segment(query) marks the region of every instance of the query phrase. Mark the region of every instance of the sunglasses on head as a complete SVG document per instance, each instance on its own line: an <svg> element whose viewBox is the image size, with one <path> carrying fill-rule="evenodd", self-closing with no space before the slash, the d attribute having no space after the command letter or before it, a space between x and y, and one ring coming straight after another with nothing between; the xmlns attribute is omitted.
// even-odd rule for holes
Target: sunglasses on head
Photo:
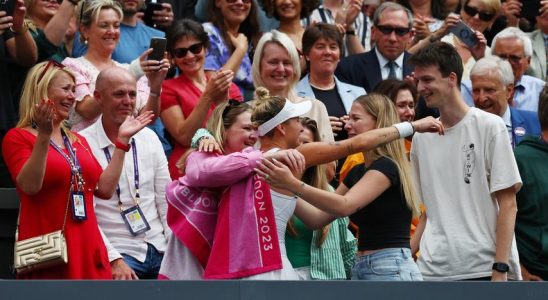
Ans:
<svg viewBox="0 0 548 300"><path fill-rule="evenodd" d="M375 27L381 32L386 35L388 35L392 33L393 31L398 36L404 36L409 33L411 29L409 28L399 27L395 27L380 25L376 25Z"/></svg>
<svg viewBox="0 0 548 300"><path fill-rule="evenodd" d="M189 51L194 54L198 54L202 51L203 47L203 43L198 43L192 45L187 48L177 48L172 51L173 55L178 58L182 58L186 56L188 52Z"/></svg>
<svg viewBox="0 0 548 300"><path fill-rule="evenodd" d="M464 9L465 13L472 17L476 16L476 14L479 14L479 19L483 21L488 21L492 20L495 15L496 14L490 13L482 12L475 8L468 5L465 5L463 9Z"/></svg>
<svg viewBox="0 0 548 300"><path fill-rule="evenodd" d="M222 116L223 120L225 118L227 113L234 107L238 106L242 103L240 101L233 99L229 99L228 102L227 106L225 107L223 111Z"/></svg>
<svg viewBox="0 0 548 300"><path fill-rule="evenodd" d="M226 0L227 3L232 4L237 2L239 0ZM251 0L242 0L242 3L247 4L251 3Z"/></svg>
<svg viewBox="0 0 548 300"><path fill-rule="evenodd" d="M37 83L39 83L45 74L48 69L52 66L58 67L60 69L66 68L64 67L66 66L54 60L49 60L40 74L38 78Z"/></svg>

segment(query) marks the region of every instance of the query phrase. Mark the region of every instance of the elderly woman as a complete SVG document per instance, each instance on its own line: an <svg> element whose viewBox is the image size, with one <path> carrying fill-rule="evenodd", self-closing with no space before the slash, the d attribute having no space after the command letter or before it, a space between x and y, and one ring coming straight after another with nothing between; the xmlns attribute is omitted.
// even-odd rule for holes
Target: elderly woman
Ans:
<svg viewBox="0 0 548 300"><path fill-rule="evenodd" d="M106 199L110 198L115 190L120 174L125 152L122 148L117 148L113 154L112 161L104 171L93 156L85 139L67 128L64 124L75 101L75 77L66 67L54 61L40 63L31 69L25 82L20 109L20 120L16 127L10 130L4 139L2 147L2 153L16 186L21 201L17 240L20 241L50 233L62 229L66 240L69 263L34 269L17 277L28 279L111 279L112 275L105 247L97 223L93 207L93 196ZM131 137L151 121L152 116L149 111L136 118L128 116L118 131L117 142L127 145Z"/></svg>
<svg viewBox="0 0 548 300"><path fill-rule="evenodd" d="M333 134L326 107L321 101L314 99L306 99L297 95L295 88L301 74L301 71L297 49L291 39L285 34L274 29L273 31L263 34L257 46L253 61L253 80L256 86L266 87L271 95L278 96L289 99L292 103L298 103L307 100L311 100L312 104L312 108L305 116L314 120L318 123L318 127L322 141L330 142L334 141Z"/></svg>
<svg viewBox="0 0 548 300"><path fill-rule="evenodd" d="M454 46L457 50L463 62L464 67L462 80L470 80L469 72L477 60L490 53L490 49L487 45L487 42L483 34L486 30L490 29L501 10L501 0L464 0L461 7L460 15L454 14L449 14L441 28L428 37L423 39L410 49L409 52L414 53L429 43L439 40L446 42ZM461 21L467 25L474 31L477 44L472 47L468 46L455 35L450 33L450 29L457 25Z"/></svg>
<svg viewBox="0 0 548 300"><path fill-rule="evenodd" d="M174 23L168 34L168 43L167 47L173 63L179 69L180 77L163 82L161 100L161 119L174 141L174 149L169 158L169 168L172 179L176 179L180 176L176 163L190 145L192 137L198 128L204 125L211 114L216 105L224 102L230 98L241 101L242 97L238 88L232 81L235 74L230 70L221 70L217 72L208 74L205 70L206 60L206 55L210 46L210 39L201 24L185 18Z"/></svg>
<svg viewBox="0 0 548 300"><path fill-rule="evenodd" d="M220 69L231 70L234 74L234 81L240 89L242 94L247 101L252 99L254 90L251 73L251 64L250 55L260 36L256 3L251 0L233 1L235 0L209 0L207 8L210 22L203 24L204 28L209 35L210 45L208 53L206 54L205 69L209 71L216 71Z"/></svg>
<svg viewBox="0 0 548 300"><path fill-rule="evenodd" d="M358 96L365 95L366 91L361 87L356 86L339 81L334 74L335 70L343 52L343 37L340 33L335 25L323 23L318 23L307 28L303 36L303 48L304 56L309 66L309 73L297 84L296 89L298 96L318 99L326 106L335 139L340 140L347 138L347 135L343 128L345 120L347 119L352 103Z"/></svg>
<svg viewBox="0 0 548 300"><path fill-rule="evenodd" d="M144 52L140 59L134 61L131 65L118 63L112 59L112 54L120 38L120 25L123 15L119 2L112 0L93 0L81 2L78 7L81 38L88 46L88 52L83 56L76 58L66 58L63 62L76 76L76 104L69 119L72 130L79 131L84 129L95 122L99 118L101 110L99 105L93 98L97 76L103 70L112 66L118 66L130 70L137 78L141 77L137 83L138 94L135 114L150 110L156 117L159 109L159 100L161 84L169 66L167 58L160 62L153 60L144 61L144 57L152 51L150 49ZM147 77L142 77L143 71L147 72ZM150 76L150 83L146 78Z"/></svg>

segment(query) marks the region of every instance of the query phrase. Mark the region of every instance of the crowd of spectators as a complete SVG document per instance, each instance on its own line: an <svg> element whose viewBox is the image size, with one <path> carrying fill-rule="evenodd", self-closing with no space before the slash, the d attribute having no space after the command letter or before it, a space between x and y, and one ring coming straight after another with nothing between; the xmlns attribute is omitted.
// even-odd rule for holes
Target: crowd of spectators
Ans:
<svg viewBox="0 0 548 300"><path fill-rule="evenodd" d="M541 0L533 11L517 0L263 0L42 0L6 0L0 11L0 136L0 188L16 188L21 200L16 238L20 241L62 229L66 239L69 261L16 274L19 279L119 279L402 280L548 280L548 183L548 94L548 0Z"/></svg>

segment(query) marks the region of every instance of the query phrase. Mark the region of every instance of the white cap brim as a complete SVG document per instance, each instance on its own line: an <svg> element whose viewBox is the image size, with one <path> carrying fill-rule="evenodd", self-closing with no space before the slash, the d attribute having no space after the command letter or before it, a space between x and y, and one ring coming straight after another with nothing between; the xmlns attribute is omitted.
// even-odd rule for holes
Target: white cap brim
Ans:
<svg viewBox="0 0 548 300"><path fill-rule="evenodd" d="M312 107L312 102L308 100L303 101L298 103L293 103L287 99L283 108L276 116L259 126L258 130L259 136L263 136L280 124L290 119L295 117L299 117L309 112Z"/></svg>

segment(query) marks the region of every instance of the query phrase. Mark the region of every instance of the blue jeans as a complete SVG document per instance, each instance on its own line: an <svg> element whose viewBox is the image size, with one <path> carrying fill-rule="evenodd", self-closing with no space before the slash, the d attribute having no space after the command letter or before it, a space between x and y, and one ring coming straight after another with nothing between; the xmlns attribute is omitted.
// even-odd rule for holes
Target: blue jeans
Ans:
<svg viewBox="0 0 548 300"><path fill-rule="evenodd" d="M122 254L124 260L127 265L134 270L139 279L157 279L159 271L163 257L163 253L158 252L158 251L152 244L147 244L148 246L146 257L144 262L141 262L131 256L126 254Z"/></svg>
<svg viewBox="0 0 548 300"><path fill-rule="evenodd" d="M390 281L422 281L423 279L419 270L412 257L410 249L406 248L390 248L381 250L369 255L357 256L352 271L352 280Z"/></svg>

